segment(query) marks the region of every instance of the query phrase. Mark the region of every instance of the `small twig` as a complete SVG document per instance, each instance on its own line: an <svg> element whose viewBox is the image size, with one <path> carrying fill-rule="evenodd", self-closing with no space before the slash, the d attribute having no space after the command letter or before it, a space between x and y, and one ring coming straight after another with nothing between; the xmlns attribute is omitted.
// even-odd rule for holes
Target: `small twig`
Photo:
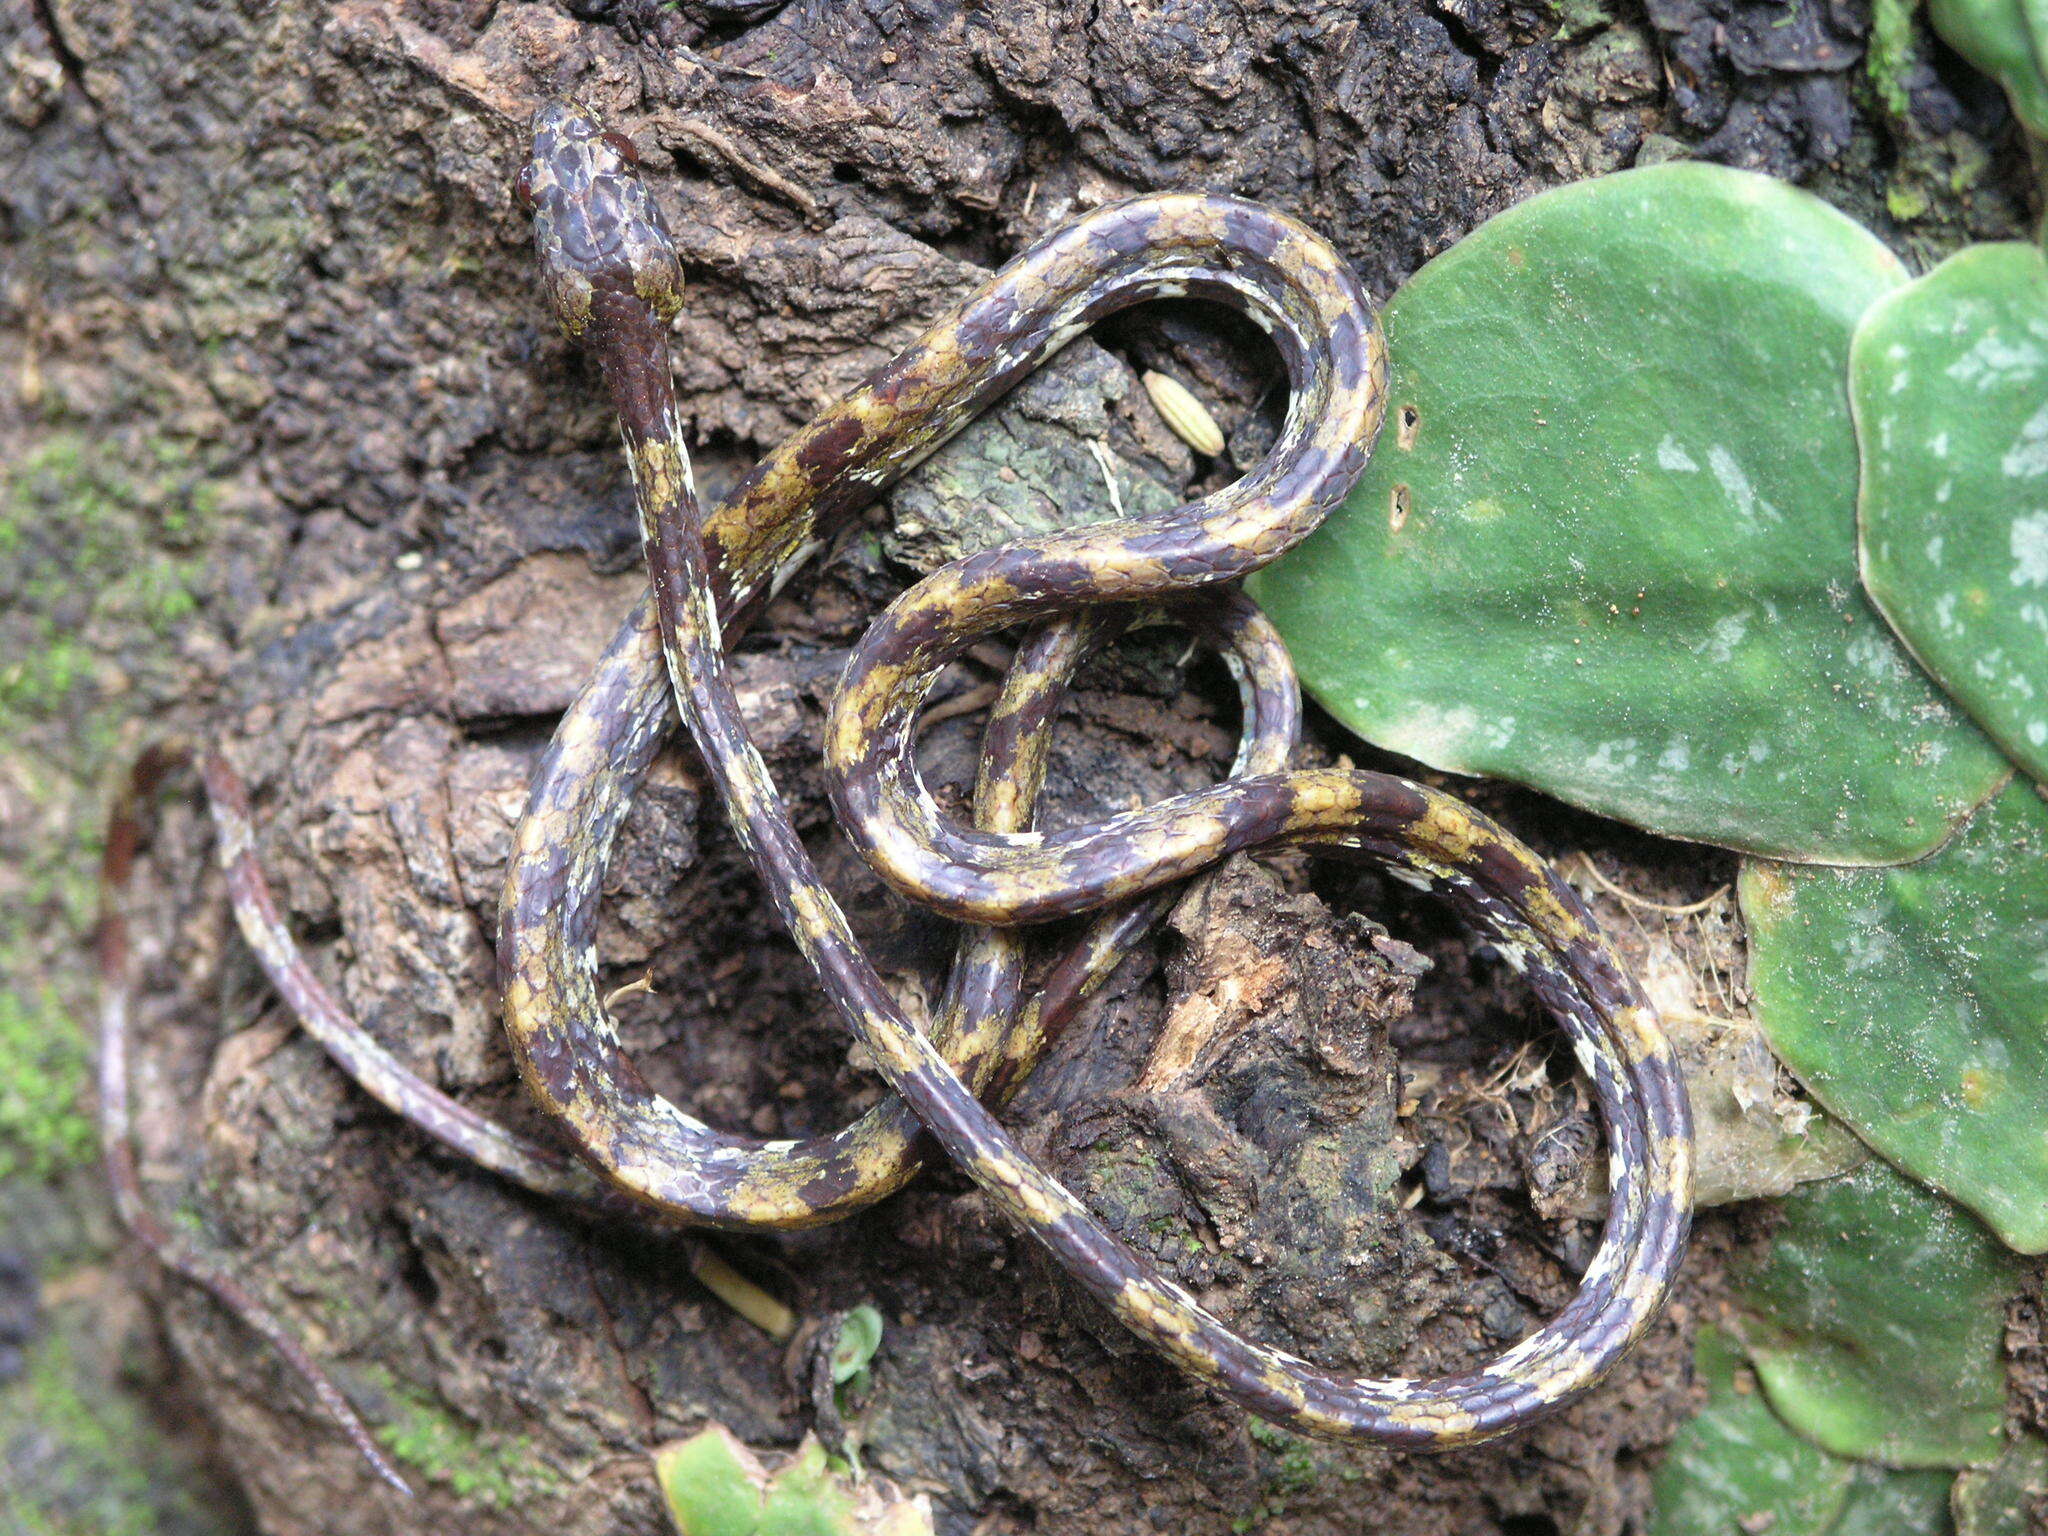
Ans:
<svg viewBox="0 0 2048 1536"><path fill-rule="evenodd" d="M789 557L776 567L770 579L766 595L767 601L773 601L802 568L825 547L824 541L814 539L804 543Z"/></svg>
<svg viewBox="0 0 2048 1536"><path fill-rule="evenodd" d="M1725 897L1730 888L1725 884L1717 888L1706 897L1687 905L1673 905L1659 902L1634 894L1604 876L1586 853L1580 852L1577 858L1588 877L1602 890L1629 906L1671 917L1689 916L1709 909Z"/></svg>
<svg viewBox="0 0 2048 1536"><path fill-rule="evenodd" d="M678 131L715 152L740 174L793 205L809 220L819 220L825 211L822 204L806 190L770 167L755 161L730 139L716 130L693 120L686 120L677 125Z"/></svg>
<svg viewBox="0 0 2048 1536"><path fill-rule="evenodd" d="M919 717L917 729L919 736L944 721L977 712L994 703L1001 693L1001 685L991 682L971 687L930 707Z"/></svg>
<svg viewBox="0 0 2048 1536"><path fill-rule="evenodd" d="M1526 1040L1521 1043L1504 1064L1494 1071L1475 1091L1479 1098L1488 1099L1501 1087L1519 1076L1528 1063L1528 1058L1538 1048L1535 1040Z"/></svg>
<svg viewBox="0 0 2048 1536"><path fill-rule="evenodd" d="M608 1013L613 1012L617 1003L630 996L642 994L653 996L655 990L652 979L651 971L645 972L638 978L615 989L603 998L602 1007Z"/></svg>
<svg viewBox="0 0 2048 1536"><path fill-rule="evenodd" d="M1684 1009L1659 1009L1661 1016L1668 1020L1680 1020L1706 1026L1718 1032L1747 1027L1750 1021Z"/></svg>
<svg viewBox="0 0 2048 1536"><path fill-rule="evenodd" d="M1116 479L1113 460L1102 440L1090 438L1087 445L1101 472L1109 498L1112 512L1118 520L1126 516L1120 491Z"/></svg>

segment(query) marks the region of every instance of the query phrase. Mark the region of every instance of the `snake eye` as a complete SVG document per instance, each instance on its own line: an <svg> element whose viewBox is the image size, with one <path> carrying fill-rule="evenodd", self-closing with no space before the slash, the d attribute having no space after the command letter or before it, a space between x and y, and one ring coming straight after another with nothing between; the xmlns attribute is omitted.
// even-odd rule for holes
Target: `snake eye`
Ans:
<svg viewBox="0 0 2048 1536"><path fill-rule="evenodd" d="M637 167L642 163L634 142L626 136L613 130L606 130L601 135L602 141L615 151L630 166Z"/></svg>
<svg viewBox="0 0 2048 1536"><path fill-rule="evenodd" d="M533 184L534 176L534 165L528 161L518 172L512 185L512 195L517 205L524 211L530 213L535 212L535 201Z"/></svg>

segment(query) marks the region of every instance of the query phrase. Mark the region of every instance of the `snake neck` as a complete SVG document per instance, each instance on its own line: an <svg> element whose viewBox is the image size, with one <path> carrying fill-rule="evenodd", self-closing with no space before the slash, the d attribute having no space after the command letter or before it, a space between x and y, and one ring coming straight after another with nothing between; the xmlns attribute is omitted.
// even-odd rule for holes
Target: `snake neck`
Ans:
<svg viewBox="0 0 2048 1536"><path fill-rule="evenodd" d="M597 362L628 449L666 438L680 439L665 326L648 306L629 291L617 291L607 284L593 294L588 328L582 341Z"/></svg>

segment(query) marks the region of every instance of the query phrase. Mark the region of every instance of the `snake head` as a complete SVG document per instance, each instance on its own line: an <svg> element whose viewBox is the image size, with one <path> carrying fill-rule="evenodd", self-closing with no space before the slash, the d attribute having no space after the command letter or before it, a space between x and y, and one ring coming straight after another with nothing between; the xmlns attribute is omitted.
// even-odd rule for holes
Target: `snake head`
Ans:
<svg viewBox="0 0 2048 1536"><path fill-rule="evenodd" d="M630 139L606 129L591 115L568 103L552 102L541 107L532 121L532 154L514 182L515 197L531 212L545 291L565 334L581 338L593 323L631 320L635 309L650 313L664 325L675 317L682 305L683 279L675 248L655 201L638 176L639 157Z"/></svg>

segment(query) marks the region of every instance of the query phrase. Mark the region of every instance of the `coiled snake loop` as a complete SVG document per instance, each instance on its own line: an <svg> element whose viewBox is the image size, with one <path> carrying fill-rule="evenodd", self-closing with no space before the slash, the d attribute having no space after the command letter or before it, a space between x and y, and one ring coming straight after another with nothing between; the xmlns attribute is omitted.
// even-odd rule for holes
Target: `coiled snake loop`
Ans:
<svg viewBox="0 0 2048 1536"><path fill-rule="evenodd" d="M1086 827L1041 834L986 792L980 826L952 826L919 780L911 750L915 713L949 661L998 629L1209 594L1298 543L1347 492L1362 467L1384 407L1384 354L1370 308L1340 258L1304 227L1254 204L1202 194L1143 197L1096 211L1019 256L891 363L764 461L708 520L700 513L669 374L666 327L681 306L681 269L626 143L571 106L541 111L520 191L532 208L544 283L560 323L597 359L618 416L641 515L657 626L675 696L749 859L825 990L909 1110L998 1204L1140 1337L1253 1412L1308 1433L1416 1447L1463 1445L1501 1433L1592 1386L1640 1334L1661 1303L1683 1249L1690 1205L1691 1129L1676 1062L1646 999L1568 890L1537 857L1459 801L1403 780L1359 771L1257 771ZM1233 486L1160 517L1091 526L973 554L928 577L892 604L854 651L827 727L833 798L849 837L900 892L970 923L1017 925L1143 899L1237 850L1294 843L1361 853L1437 890L1519 967L1570 1036L1591 1077L1609 1132L1612 1192L1607 1232L1574 1300L1544 1328L1478 1369L1431 1381L1344 1378L1238 1336L1153 1271L1016 1145L940 1048L906 1019L825 890L740 717L722 655L727 627L820 532L868 501L1090 322L1141 299L1192 294L1223 301L1261 323L1277 345L1294 391L1285 427L1268 457ZM565 943L563 891L578 865L602 860L617 805L588 816L590 711L572 710L536 783L508 878L499 951L508 1029L529 1088L611 1186L684 1220L734 1226L798 1224L843 1192L847 1170L763 1154L711 1132L651 1090L626 1058L596 997L586 949Z"/></svg>
<svg viewBox="0 0 2048 1536"><path fill-rule="evenodd" d="M901 1187L918 1169L925 1132L1140 1338L1254 1413L1308 1433L1427 1450L1469 1444L1509 1431L1592 1387L1651 1323L1682 1259L1690 1214L1693 1142L1682 1079L1650 1005L1574 895L1534 854L1461 802L1405 780L1352 770L1287 771L1300 720L1294 676L1279 636L1230 584L1307 536L1362 470L1384 408L1384 351L1368 304L1339 257L1303 226L1251 203L1205 194L1145 196L1095 211L1013 260L899 357L772 454L708 517L700 514L670 378L665 329L681 304L681 270L628 143L570 106L540 112L519 192L532 209L544 283L560 323L596 357L620 419L653 585L601 658L538 768L507 872L498 948L507 1030L524 1079L583 1161L499 1126L423 1081L351 1019L301 956L258 866L246 791L218 751L200 757L236 918L258 960L307 1029L370 1095L462 1155L527 1188L606 1213L750 1230L800 1228L836 1219ZM979 1098L1012 1091L1062 1024L1173 900L1173 884L1237 851L1294 844L1360 855L1438 893L1517 967L1571 1038L1609 1133L1611 1194L1606 1232L1573 1300L1543 1328L1483 1366L1438 1380L1348 1379L1237 1335L1149 1267L1019 1148ZM827 729L833 804L854 844L898 892L969 924L930 1038L905 1018L822 885L737 711L722 651L796 562L1063 344L1105 314L1146 299L1190 294L1222 301L1267 329L1293 387L1286 425L1268 456L1235 485L1158 517L1093 526L974 554L929 576L893 603L854 650ZM596 985L595 923L604 865L635 788L668 733L676 700L768 894L832 1000L896 1092L850 1128L802 1142L761 1142L713 1131L654 1092L623 1052ZM1163 616L1192 630L1229 660L1244 692L1244 740L1230 778L1210 788L1059 833L1031 828L1053 719L1079 660L1127 626ZM142 1241L274 1343L387 1480L405 1486L343 1397L285 1328L228 1271L149 1213L128 1136L129 941L120 902L144 833L143 806L183 749L145 752L116 802L103 872L102 1113L117 1207ZM917 711L943 668L985 636L1032 625L990 719L971 828L949 822L920 780L911 747ZM1020 925L1091 911L1099 916L1032 999L1023 998Z"/></svg>

